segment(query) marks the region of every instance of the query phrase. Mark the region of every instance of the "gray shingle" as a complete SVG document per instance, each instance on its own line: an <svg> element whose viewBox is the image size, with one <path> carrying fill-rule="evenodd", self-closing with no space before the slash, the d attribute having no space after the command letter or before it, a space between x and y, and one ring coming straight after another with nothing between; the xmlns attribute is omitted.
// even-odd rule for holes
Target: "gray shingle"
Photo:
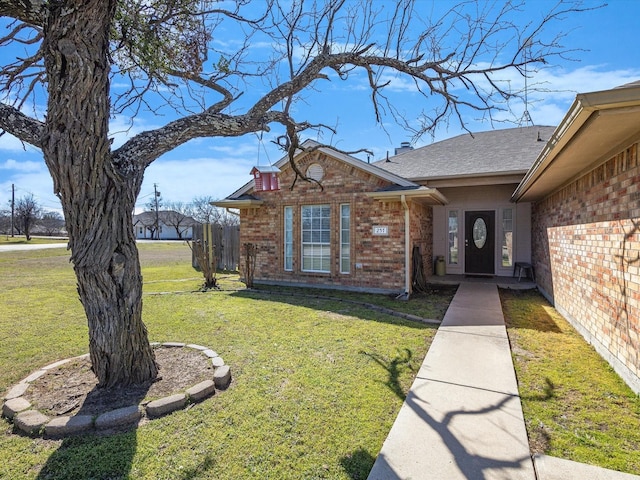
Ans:
<svg viewBox="0 0 640 480"><path fill-rule="evenodd" d="M160 210L157 212L159 222L167 224L175 223L176 219L180 219L180 224L185 227L195 225L200 223L191 217L172 210ZM133 216L133 222L134 226L139 223L143 225L152 225L155 221L156 215L155 211L146 211ZM184 216L184 219L180 216Z"/></svg>
<svg viewBox="0 0 640 480"><path fill-rule="evenodd" d="M387 160L378 161L373 165L410 180L443 178L457 176L487 175L505 173L525 173L531 166L555 129L549 126L531 126L499 130L494 130L478 133L461 135L413 150L401 153Z"/></svg>

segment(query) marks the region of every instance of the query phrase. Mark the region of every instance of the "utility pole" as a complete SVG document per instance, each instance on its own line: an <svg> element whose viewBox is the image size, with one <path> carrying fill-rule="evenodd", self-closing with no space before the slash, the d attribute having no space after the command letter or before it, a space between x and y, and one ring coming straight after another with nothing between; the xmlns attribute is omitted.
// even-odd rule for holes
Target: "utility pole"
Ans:
<svg viewBox="0 0 640 480"><path fill-rule="evenodd" d="M159 239L159 227L158 198L161 194L157 189L157 185L158 184L154 183L154 190L155 212L155 225L156 239Z"/></svg>
<svg viewBox="0 0 640 480"><path fill-rule="evenodd" d="M11 210L11 237L14 237L15 209L15 186L16 185L12 184L12 189Z"/></svg>

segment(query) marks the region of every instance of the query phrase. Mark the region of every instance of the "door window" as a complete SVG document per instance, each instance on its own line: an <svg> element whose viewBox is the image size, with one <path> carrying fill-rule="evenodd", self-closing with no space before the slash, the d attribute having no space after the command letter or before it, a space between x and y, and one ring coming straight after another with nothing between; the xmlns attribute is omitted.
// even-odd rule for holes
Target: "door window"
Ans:
<svg viewBox="0 0 640 480"><path fill-rule="evenodd" d="M475 245L478 249L482 249L486 243L487 237L487 227L485 222L483 218L477 218L474 223L473 228L473 240Z"/></svg>

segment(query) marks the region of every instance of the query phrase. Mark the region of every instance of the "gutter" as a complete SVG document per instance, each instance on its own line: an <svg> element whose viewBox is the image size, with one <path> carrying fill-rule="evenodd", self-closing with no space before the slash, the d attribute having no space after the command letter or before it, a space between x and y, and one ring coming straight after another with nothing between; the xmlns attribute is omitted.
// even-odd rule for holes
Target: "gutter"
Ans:
<svg viewBox="0 0 640 480"><path fill-rule="evenodd" d="M589 125L598 115L607 110L618 109L637 106L640 93L640 85L633 84L629 86L623 86L609 90L581 94L577 95L569 110L550 138L532 166L518 186L512 196L511 201L516 202L520 201L554 161L581 130Z"/></svg>
<svg viewBox="0 0 640 480"><path fill-rule="evenodd" d="M405 228L405 293L396 298L401 298L405 300L409 300L411 289L410 254L410 216L409 207L404 194L402 194L400 199L404 210Z"/></svg>
<svg viewBox="0 0 640 480"><path fill-rule="evenodd" d="M259 199L226 199L210 202L211 205L218 207L227 209L232 208L238 209L249 208L258 208L263 205L264 201Z"/></svg>
<svg viewBox="0 0 640 480"><path fill-rule="evenodd" d="M444 205L448 204L448 199L440 192L437 189L420 186L419 188L397 191L385 191L365 192L365 196L381 201L402 201L403 197L406 201L407 197L412 198L418 201L422 200L431 205Z"/></svg>

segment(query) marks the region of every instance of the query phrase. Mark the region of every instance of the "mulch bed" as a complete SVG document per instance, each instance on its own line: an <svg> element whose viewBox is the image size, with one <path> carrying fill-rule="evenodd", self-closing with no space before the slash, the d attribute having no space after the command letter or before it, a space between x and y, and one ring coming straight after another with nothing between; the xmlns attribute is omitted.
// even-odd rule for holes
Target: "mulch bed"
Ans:
<svg viewBox="0 0 640 480"><path fill-rule="evenodd" d="M34 407L46 415L54 416L63 415L96 415L123 407L140 404L181 392L205 380L212 380L214 371L211 360L196 349L178 348L155 348L156 360L159 366L159 376L154 382L130 387L105 389L97 387L97 380L91 369L91 361L87 358L76 359L53 369L31 383L24 396Z"/></svg>

